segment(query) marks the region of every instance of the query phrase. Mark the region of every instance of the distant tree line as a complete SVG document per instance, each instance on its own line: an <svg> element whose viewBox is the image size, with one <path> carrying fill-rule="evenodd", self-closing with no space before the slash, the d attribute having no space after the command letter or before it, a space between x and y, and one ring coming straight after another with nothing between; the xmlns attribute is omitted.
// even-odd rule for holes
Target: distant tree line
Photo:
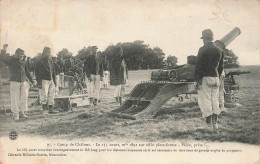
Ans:
<svg viewBox="0 0 260 164"><path fill-rule="evenodd" d="M148 45L143 42L145 41L136 40L138 41L130 42L118 43L114 45L109 45L102 53L101 51L101 56L106 56L107 60L110 61L115 53L117 47L122 47L123 51L123 56L125 60L129 70L148 69L159 69L163 67L164 63L165 54L161 48L157 47L152 48ZM75 57L81 60L85 59L87 55L89 55L91 50L91 46L87 47L82 48L84 49L79 50L77 55ZM176 58L175 65L177 62L177 58L175 57Z"/></svg>
<svg viewBox="0 0 260 164"><path fill-rule="evenodd" d="M178 60L177 56L170 55L169 54L165 60L165 54L161 48L157 47L152 48L147 44L144 43L144 41L136 40L138 41L130 42L118 43L114 45L109 45L102 53L101 51L101 56L104 57L106 56L107 60L110 61L115 53L116 47L120 46L123 50L124 58L128 67L129 70L148 69L159 69L164 67L165 65L170 66L177 66ZM225 49L224 67L227 68L235 68L239 67L238 58L234 53L232 50ZM87 47L84 47L78 51L78 52L75 56L76 59L83 60L90 54L92 45ZM74 57L72 53L68 51L69 50L65 48L58 52L57 56L58 58L62 56L63 60L68 60L72 57ZM39 60L40 56L40 52L37 56L35 56L33 60Z"/></svg>
<svg viewBox="0 0 260 164"><path fill-rule="evenodd" d="M226 49L225 51L224 64L224 68L237 68L239 67L238 58L232 50L230 50Z"/></svg>

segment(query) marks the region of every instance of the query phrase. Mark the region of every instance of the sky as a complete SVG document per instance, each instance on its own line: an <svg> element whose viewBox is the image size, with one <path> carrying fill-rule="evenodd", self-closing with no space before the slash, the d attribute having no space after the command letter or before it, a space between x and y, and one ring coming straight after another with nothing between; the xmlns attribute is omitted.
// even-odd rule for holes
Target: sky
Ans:
<svg viewBox="0 0 260 164"><path fill-rule="evenodd" d="M214 33L214 39L220 39L235 27L241 28L241 33L227 48L232 49L238 57L238 60L241 65L260 65L260 1L254 0L219 0L213 1L207 0L200 0L196 1L188 0L108 0L13 0L0 0L0 42L1 46L6 43L9 45L7 52L13 54L17 48L21 48L25 50L26 55L32 57L41 52L46 45L52 48L52 55L57 54L61 49L66 48L75 55L81 49L88 46L97 45L100 51L105 50L107 46L121 42L132 42L136 40L142 40L151 47L159 46L167 56L172 55L178 57L178 64L185 64L189 55L197 55L198 49L204 44L200 38L202 30L210 28Z"/></svg>

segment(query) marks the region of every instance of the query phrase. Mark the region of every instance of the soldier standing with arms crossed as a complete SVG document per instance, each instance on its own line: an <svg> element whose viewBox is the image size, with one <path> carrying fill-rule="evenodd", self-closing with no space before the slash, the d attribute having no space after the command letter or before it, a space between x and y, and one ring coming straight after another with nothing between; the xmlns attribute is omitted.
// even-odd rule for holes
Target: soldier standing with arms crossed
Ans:
<svg viewBox="0 0 260 164"><path fill-rule="evenodd" d="M218 116L221 112L219 106L219 87L220 83L219 78L223 70L223 51L213 43L213 32L209 29L205 29L207 30L202 31L202 35L201 39L203 39L204 46L199 49L198 55L198 59L195 71L195 76L194 78L196 87L198 91L198 104L202 113L202 117L206 118L206 123L212 125L213 131L218 129L217 119L218 121Z"/></svg>

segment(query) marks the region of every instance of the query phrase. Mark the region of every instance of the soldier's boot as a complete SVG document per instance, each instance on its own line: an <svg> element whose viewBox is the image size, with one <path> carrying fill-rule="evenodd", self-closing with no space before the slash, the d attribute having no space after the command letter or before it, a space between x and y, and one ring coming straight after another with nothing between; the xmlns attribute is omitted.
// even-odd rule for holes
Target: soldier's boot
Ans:
<svg viewBox="0 0 260 164"><path fill-rule="evenodd" d="M95 106L99 105L98 104L98 99L94 99L93 104Z"/></svg>
<svg viewBox="0 0 260 164"><path fill-rule="evenodd" d="M226 113L226 107L225 109L224 104L220 104L219 106L221 111L221 113Z"/></svg>
<svg viewBox="0 0 260 164"><path fill-rule="evenodd" d="M211 115L207 117L206 118L206 123L208 124L212 124L212 115Z"/></svg>
<svg viewBox="0 0 260 164"><path fill-rule="evenodd" d="M48 114L48 108L47 104L42 104L42 108L43 110L42 114Z"/></svg>
<svg viewBox="0 0 260 164"><path fill-rule="evenodd" d="M120 102L119 101L119 97L115 97L116 103Z"/></svg>
<svg viewBox="0 0 260 164"><path fill-rule="evenodd" d="M28 116L24 113L26 112L21 112L20 114L20 118L28 118Z"/></svg>
<svg viewBox="0 0 260 164"><path fill-rule="evenodd" d="M19 114L13 114L14 120L17 121L19 120Z"/></svg>
<svg viewBox="0 0 260 164"><path fill-rule="evenodd" d="M213 114L212 117L212 122L213 124L217 124L218 119L218 115L217 114Z"/></svg>
<svg viewBox="0 0 260 164"><path fill-rule="evenodd" d="M47 111L51 114L59 113L59 111L53 109L53 105L49 105L49 111Z"/></svg>
<svg viewBox="0 0 260 164"><path fill-rule="evenodd" d="M118 97L119 104L122 105L122 97Z"/></svg>
<svg viewBox="0 0 260 164"><path fill-rule="evenodd" d="M89 97L89 105L92 106L93 106L93 102L94 100L92 96L90 99Z"/></svg>
<svg viewBox="0 0 260 164"><path fill-rule="evenodd" d="M218 130L218 122L217 124L218 119L218 115L217 114L213 114L212 117L213 129L214 131Z"/></svg>

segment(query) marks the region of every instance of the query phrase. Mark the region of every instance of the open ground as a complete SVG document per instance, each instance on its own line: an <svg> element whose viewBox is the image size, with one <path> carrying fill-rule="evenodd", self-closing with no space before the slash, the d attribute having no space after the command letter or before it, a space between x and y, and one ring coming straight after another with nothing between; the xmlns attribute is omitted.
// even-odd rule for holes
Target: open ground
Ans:
<svg viewBox="0 0 260 164"><path fill-rule="evenodd" d="M111 141L119 140L130 141L170 141L182 139L219 142L237 142L258 145L260 144L260 82L260 66L245 66L240 68L240 70L251 71L251 73L236 77L236 81L240 84L240 90L237 95L237 100L243 107L228 108L227 113L221 116L219 120L219 133L213 133L202 118L197 102L187 99L183 102L178 102L178 99L175 97L166 102L160 109L155 118L147 120L133 120L116 117L118 116L108 113L119 105L114 102L113 93L113 87L111 86L107 89L101 89L101 102L99 106L91 107L78 107L69 112L63 112L56 114L43 115L40 106L33 107L29 106L28 119L22 119L18 121L14 121L10 114L5 115L3 114L0 115L0 137L9 135L10 131L15 130L21 135L34 136L40 136L46 138L72 140L83 139L87 139ZM142 81L149 80L152 70L142 70L138 71L129 71L129 77L127 84L126 93L129 94L135 85ZM7 96L3 93L1 93L1 99ZM29 99L29 104L35 101L35 99Z"/></svg>

